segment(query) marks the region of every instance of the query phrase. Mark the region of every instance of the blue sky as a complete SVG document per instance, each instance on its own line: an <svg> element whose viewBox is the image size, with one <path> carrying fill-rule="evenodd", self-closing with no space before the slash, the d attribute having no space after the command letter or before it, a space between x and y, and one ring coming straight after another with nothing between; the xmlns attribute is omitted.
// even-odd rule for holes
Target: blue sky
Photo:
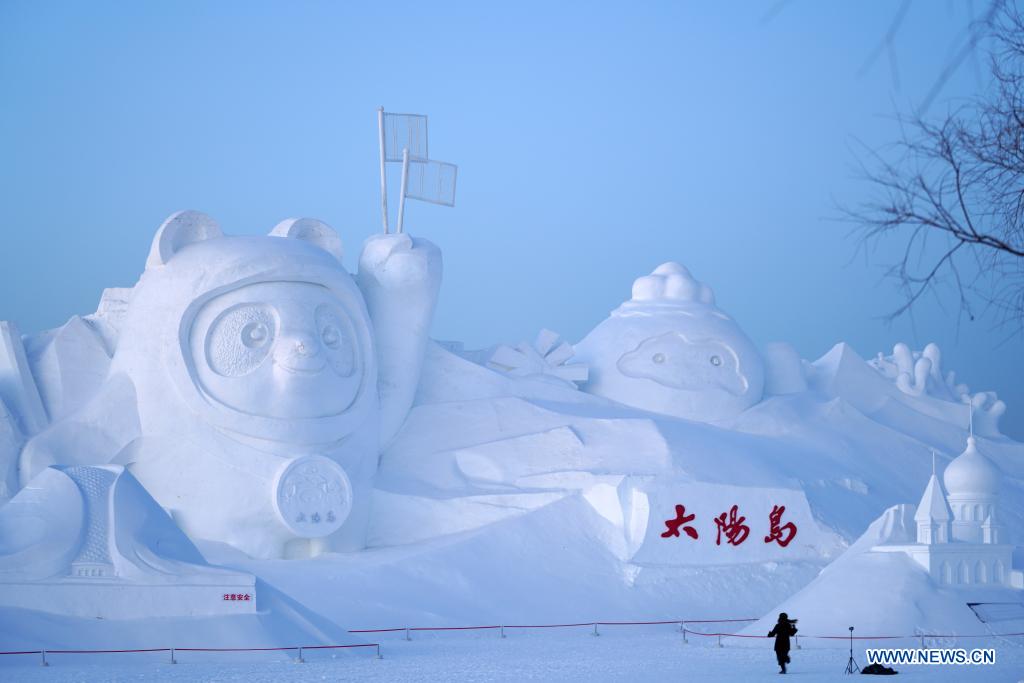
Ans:
<svg viewBox="0 0 1024 683"><path fill-rule="evenodd" d="M196 208L216 217L228 233L259 233L288 216L317 216L340 230L352 269L361 241L380 226L375 107L429 114L432 156L460 164L456 208L410 203L406 227L443 248L446 273L433 336L479 346L530 338L544 326L577 341L627 296L633 279L669 259L685 263L758 343L785 339L812 360L845 339L866 358L899 342L940 344L946 364L975 390L994 389L1010 404L1003 430L1024 439L1024 356L1020 337L1008 339L988 318L957 323L954 300L926 301L914 317L889 325L881 318L900 302L892 285L880 282L882 266L896 258L896 244L886 245L867 261L836 216L835 203L855 204L867 195L854 169L857 140L874 147L897 138L893 114L920 102L945 64L973 6L967 2L914 3L894 42L898 82L885 58L861 69L897 11L898 2L787 2L771 21L762 20L776 2L724 3L259 3L255 2L47 3L1 0L0 13L0 198L7 216L0 231L0 315L31 333L93 310L104 286L129 286L138 278L156 226L175 209ZM983 84L984 59L961 67L943 93L947 99L972 95Z"/></svg>

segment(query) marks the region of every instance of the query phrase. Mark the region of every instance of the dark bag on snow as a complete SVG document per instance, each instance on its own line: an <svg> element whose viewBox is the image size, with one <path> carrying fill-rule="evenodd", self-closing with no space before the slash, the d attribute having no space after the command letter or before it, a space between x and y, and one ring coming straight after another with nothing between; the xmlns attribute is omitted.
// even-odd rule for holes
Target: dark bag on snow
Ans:
<svg viewBox="0 0 1024 683"><path fill-rule="evenodd" d="M865 667L861 670L861 674L874 675L894 675L898 673L897 671L891 668L875 663L876 664L871 664Z"/></svg>

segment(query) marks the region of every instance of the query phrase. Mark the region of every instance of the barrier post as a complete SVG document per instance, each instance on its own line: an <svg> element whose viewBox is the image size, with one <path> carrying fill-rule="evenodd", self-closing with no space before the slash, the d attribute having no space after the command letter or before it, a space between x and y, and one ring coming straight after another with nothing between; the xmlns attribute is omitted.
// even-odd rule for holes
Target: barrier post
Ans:
<svg viewBox="0 0 1024 683"><path fill-rule="evenodd" d="M177 664L175 657L175 652L173 647L171 648L170 649L170 664Z"/></svg>
<svg viewBox="0 0 1024 683"><path fill-rule="evenodd" d="M504 627L502 624L500 627L500 638L504 639L506 636L504 631Z"/></svg>
<svg viewBox="0 0 1024 683"><path fill-rule="evenodd" d="M718 634L718 638L717 647L722 648L723 646L722 640L722 636Z"/></svg>
<svg viewBox="0 0 1024 683"><path fill-rule="evenodd" d="M296 660L296 663L305 663L305 661L303 657L303 651L302 653L303 648L301 646L297 648L298 652L298 656Z"/></svg>
<svg viewBox="0 0 1024 683"><path fill-rule="evenodd" d="M593 625L593 630L592 635L595 636L599 636L600 634L598 631L598 624L595 622Z"/></svg>
<svg viewBox="0 0 1024 683"><path fill-rule="evenodd" d="M685 633L684 623L685 622L681 620L679 623L679 632L684 633Z"/></svg>
<svg viewBox="0 0 1024 683"><path fill-rule="evenodd" d="M406 627L405 632L405 640L407 641L411 641L410 631L410 627Z"/></svg>
<svg viewBox="0 0 1024 683"><path fill-rule="evenodd" d="M684 644L688 644L687 635L687 630L684 626L682 630L683 638L683 642Z"/></svg>
<svg viewBox="0 0 1024 683"><path fill-rule="evenodd" d="M799 634L795 635L795 645L796 649L802 649L802 648L799 643Z"/></svg>
<svg viewBox="0 0 1024 683"><path fill-rule="evenodd" d="M45 649L41 649L41 666L46 667L50 666L49 665L46 659L46 653Z"/></svg>
<svg viewBox="0 0 1024 683"><path fill-rule="evenodd" d="M925 645L924 634L920 634L920 647L921 649L925 649Z"/></svg>
<svg viewBox="0 0 1024 683"><path fill-rule="evenodd" d="M381 653L380 646L378 643L376 646L376 657L378 660L383 659L383 657Z"/></svg>

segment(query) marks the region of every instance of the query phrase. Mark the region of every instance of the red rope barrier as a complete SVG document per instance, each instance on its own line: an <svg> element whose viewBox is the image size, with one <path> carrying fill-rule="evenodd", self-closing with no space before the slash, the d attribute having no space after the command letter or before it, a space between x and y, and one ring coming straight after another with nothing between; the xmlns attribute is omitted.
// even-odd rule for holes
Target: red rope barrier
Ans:
<svg viewBox="0 0 1024 683"><path fill-rule="evenodd" d="M175 647L174 652L284 652L290 650L296 650L300 648L296 646L294 647Z"/></svg>
<svg viewBox="0 0 1024 683"><path fill-rule="evenodd" d="M852 640L877 640L900 639L915 639L921 637L920 635L909 636L887 635L881 635L877 636L853 636ZM850 640L852 636L832 636L808 635L800 634L800 637L818 639L845 640Z"/></svg>
<svg viewBox="0 0 1024 683"><path fill-rule="evenodd" d="M972 634L958 635L928 634L919 634L912 636L904 636L908 638L982 638L995 637L1001 637L1024 636L1024 632L1018 633L994 634Z"/></svg>
<svg viewBox="0 0 1024 683"><path fill-rule="evenodd" d="M598 625L605 625L609 626L622 625L658 625L673 624L686 623L685 621L677 620L673 620L669 621L604 621L594 622Z"/></svg>
<svg viewBox="0 0 1024 683"><path fill-rule="evenodd" d="M172 648L146 648L144 649L121 649L99 650L46 650L46 654L109 654L132 653L168 652Z"/></svg>
<svg viewBox="0 0 1024 683"><path fill-rule="evenodd" d="M756 618L733 619L633 621L599 621L555 624L458 626L442 627L410 627L350 630L349 633L377 633L410 631L460 631L506 629L538 629L613 626L654 625L683 624L686 634L710 637L729 638L767 639L771 636L716 632L710 633L685 629L685 624L716 623L733 623L757 621ZM0 651L0 655L83 654L111 654L167 652L268 652L379 647L378 643L249 648L212 648L192 647L84 650L46 650ZM1024 631L999 634L918 634L901 636L897 635L853 636L852 640L879 640L937 638L991 638L1024 636ZM850 635L800 635L804 639L851 640Z"/></svg>
<svg viewBox="0 0 1024 683"><path fill-rule="evenodd" d="M505 625L504 628L509 629L529 629L534 628L538 629L551 628L556 628L579 627L585 626L590 627L594 625L594 622L584 622L580 623L551 624L537 625ZM670 623L678 623L677 621Z"/></svg>
<svg viewBox="0 0 1024 683"><path fill-rule="evenodd" d="M951 634L947 635L937 634L892 635L853 636L851 640L880 640L934 638L980 638L1013 637L1024 636L1024 632L1019 633L989 634L965 634L961 635ZM687 629L687 634L714 637L752 638L770 638L768 636L722 633L712 633L700 632ZM834 635L836 636L799 634L799 638L814 639L843 640L850 640L852 636L846 635Z"/></svg>
<svg viewBox="0 0 1024 683"><path fill-rule="evenodd" d="M487 626L469 626L447 627L410 627L408 631L448 631L471 630L479 630L498 629L502 627L499 625L489 625Z"/></svg>
<svg viewBox="0 0 1024 683"><path fill-rule="evenodd" d="M682 620L686 623L725 623L746 622L757 621L757 618L743 618L741 619L726 619L704 620ZM679 623L677 621L669 623Z"/></svg>

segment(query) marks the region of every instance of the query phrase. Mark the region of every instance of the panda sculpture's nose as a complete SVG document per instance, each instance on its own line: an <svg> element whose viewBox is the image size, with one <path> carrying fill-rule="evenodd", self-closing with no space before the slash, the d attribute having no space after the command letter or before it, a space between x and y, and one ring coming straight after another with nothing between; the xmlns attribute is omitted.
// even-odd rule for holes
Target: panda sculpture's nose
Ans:
<svg viewBox="0 0 1024 683"><path fill-rule="evenodd" d="M275 355L275 361L287 371L295 373L315 373L322 369L326 361L319 343L316 339L306 333L294 333L284 337L280 346L280 353Z"/></svg>
<svg viewBox="0 0 1024 683"><path fill-rule="evenodd" d="M294 353L301 356L307 356L315 354L318 350L316 341L311 336L304 334L298 334L293 337L292 346Z"/></svg>

